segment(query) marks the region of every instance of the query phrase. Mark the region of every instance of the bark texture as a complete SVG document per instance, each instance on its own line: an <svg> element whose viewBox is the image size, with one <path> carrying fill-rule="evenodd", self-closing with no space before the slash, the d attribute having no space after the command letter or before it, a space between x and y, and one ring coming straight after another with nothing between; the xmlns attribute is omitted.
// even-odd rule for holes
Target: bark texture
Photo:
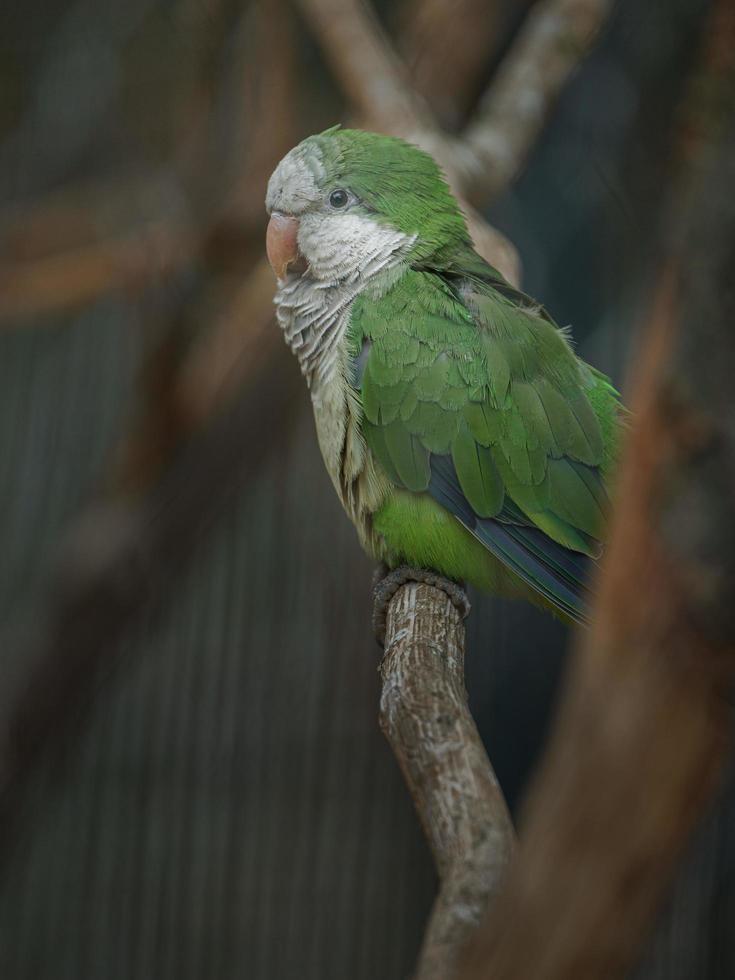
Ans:
<svg viewBox="0 0 735 980"><path fill-rule="evenodd" d="M470 931L476 926L490 896L498 890L513 850L514 833L503 795L467 705L464 677L465 633L462 613L443 589L423 582L410 582L398 589L388 607L384 658L381 665L382 691L380 712L381 724L398 760L415 803L441 879L441 887L425 935L417 975L420 980L439 980L452 974L458 952Z"/></svg>

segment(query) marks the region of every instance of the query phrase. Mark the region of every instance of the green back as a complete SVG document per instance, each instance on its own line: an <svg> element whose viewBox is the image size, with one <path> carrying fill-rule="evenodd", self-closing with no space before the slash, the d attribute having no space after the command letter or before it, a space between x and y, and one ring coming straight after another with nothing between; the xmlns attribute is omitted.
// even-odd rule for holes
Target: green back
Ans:
<svg viewBox="0 0 735 980"><path fill-rule="evenodd" d="M599 555L609 503L605 480L615 458L619 415L618 397L609 380L576 357L565 334L525 295L516 291L474 253L470 256L434 257L431 262L411 268L382 296L362 294L354 303L349 335L350 351L363 367L354 381L361 391L365 440L394 484L415 492L438 494L432 475L439 460L444 472L456 475L457 489L480 523L488 520L539 529L548 541L549 556L558 546L593 556ZM443 495L440 500L462 519L462 503ZM534 549L545 541L536 535Z"/></svg>

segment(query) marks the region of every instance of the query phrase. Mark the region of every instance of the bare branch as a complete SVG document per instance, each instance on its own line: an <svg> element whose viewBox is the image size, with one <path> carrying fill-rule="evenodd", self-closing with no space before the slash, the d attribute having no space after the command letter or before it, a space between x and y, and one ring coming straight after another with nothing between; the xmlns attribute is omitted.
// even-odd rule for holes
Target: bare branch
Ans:
<svg viewBox="0 0 735 980"><path fill-rule="evenodd" d="M455 191L475 203L485 202L505 187L519 171L550 110L568 78L590 48L611 9L613 0L542 0L533 9L520 34L489 87L478 114L460 137L451 137L440 128L423 101L411 87L405 70L393 51L372 10L359 0L299 0L343 87L357 109L372 127L409 138L433 154L445 171Z"/></svg>
<svg viewBox="0 0 735 980"><path fill-rule="evenodd" d="M490 4L485 0L455 0L451 3L441 0L413 0L402 8L399 44L416 90L425 98L441 125L451 131L456 131L465 119L479 93L481 85L487 74L490 55L499 45L504 25L505 4ZM532 0L521 0L525 6Z"/></svg>
<svg viewBox="0 0 735 980"><path fill-rule="evenodd" d="M265 215L262 190L268 175L295 138L292 112L293 58L292 13L283 0L273 0L250 11L255 22L241 28L260 55L253 60L250 50L231 45L230 55L236 63L233 73L242 90L232 104L249 106L250 114L237 113L228 131L232 145L226 170L234 172L221 202L212 201L210 133L215 96L202 81L185 75L178 113L182 117L181 135L161 178L160 172L135 181L120 172L68 187L29 207L7 209L0 217L0 323L75 310L111 292L123 290L134 295L198 261L207 263L215 252L218 260L225 251L239 260L244 247L257 235L257 254L262 256ZM274 121L253 141L249 130L253 117ZM220 33L224 11L215 4L209 14ZM197 3L182 11L188 18L196 15ZM210 32L202 31L200 43L211 43ZM207 198L195 219L199 197ZM207 269L215 279L217 269Z"/></svg>
<svg viewBox="0 0 735 980"><path fill-rule="evenodd" d="M463 200L461 183L455 170L455 158L450 138L439 129L424 102L412 89L403 66L394 53L371 8L358 0L298 0L318 36L338 78L363 118L360 124L391 134L403 136L430 152L441 165L467 216L471 234L479 252L513 282L518 283L520 263L516 250L500 232L491 228L482 216Z"/></svg>
<svg viewBox="0 0 735 980"><path fill-rule="evenodd" d="M519 35L489 86L476 115L465 131L457 153L457 163L467 195L473 201L487 200L501 191L520 171L550 111L570 76L590 49L612 9L613 0L541 0L531 10Z"/></svg>
<svg viewBox="0 0 735 980"><path fill-rule="evenodd" d="M361 0L298 0L300 6L321 43L324 53L342 87L358 114L370 120L378 128L386 132L408 136L419 130L435 128L427 106L412 89L404 66L393 50L379 23L371 6Z"/></svg>
<svg viewBox="0 0 735 980"><path fill-rule="evenodd" d="M486 222L469 204L483 202L499 192L517 174L553 103L575 66L588 50L612 4L610 0L544 0L533 11L520 36L491 85L476 118L461 137L452 137L442 130L421 97L412 89L406 70L394 52L371 7L359 0L298 0L338 78L366 126L405 137L430 152L441 165L470 220L470 230L479 252L512 282L519 283L521 263L512 244Z"/></svg>
<svg viewBox="0 0 735 980"><path fill-rule="evenodd" d="M192 427L197 427L219 406L230 400L246 381L257 376L274 351L286 353L282 337L274 322L273 301L274 275L266 260L262 259L229 299L224 310L218 315L204 336L194 346L179 372L177 383L178 398L184 414Z"/></svg>
<svg viewBox="0 0 735 980"><path fill-rule="evenodd" d="M300 0L301 6L316 31L341 84L369 126L410 138L436 156L463 204L483 202L500 191L519 170L549 110L572 70L590 47L611 6L611 0L544 0L536 5L513 48L489 88L479 112L460 139L449 136L439 128L422 98L411 88L405 68L392 49L371 8L357 0ZM114 289L140 289L186 263L195 247L188 231L162 221L143 226L141 230L30 261L6 265L0 276L0 321L79 307ZM511 244L474 212L470 217L471 231L479 251L512 281L518 282L519 261ZM232 223L232 209L243 217L254 212L244 188L252 188L257 181L242 181L222 224ZM282 106L283 85L269 84L263 88ZM262 30L270 30L270 20L265 17Z"/></svg>
<svg viewBox="0 0 735 980"><path fill-rule="evenodd" d="M489 896L497 892L513 850L514 834L503 796L468 708L464 680L464 615L441 587L423 582L411 581L399 588L388 605L384 656L382 663L381 725L402 768L434 857L442 882L424 941L416 980L444 980L450 975L463 941L478 922Z"/></svg>
<svg viewBox="0 0 735 980"><path fill-rule="evenodd" d="M164 278L191 259L194 248L192 234L188 229L163 223L146 225L136 233L83 246L41 259L6 264L0 271L0 322L52 312L61 312L85 305L112 291L122 290L136 292Z"/></svg>
<svg viewBox="0 0 735 980"><path fill-rule="evenodd" d="M518 282L520 262L513 246L468 205L493 197L518 172L547 114L569 74L588 49L611 4L609 0L546 0L534 8L523 31L489 88L480 111L460 139L442 132L422 98L412 89L405 68L392 49L371 8L358 0L299 0L345 90L369 126L411 139L432 153L442 165L470 220L470 229L478 250L512 282ZM0 273L0 321L80 307L114 289L139 290L187 263L197 249L189 231L162 220L144 225L140 230L25 262L11 262ZM219 228L232 224L234 215L251 220L261 206L250 201L251 191L259 182L250 178L240 181L226 212L203 237L205 241L217 237ZM264 90L275 104L271 116L286 118L280 67ZM262 153L251 163L257 173L274 162L269 151L265 162ZM274 139L278 154L287 142L283 132ZM273 17L264 17L260 30L271 31Z"/></svg>

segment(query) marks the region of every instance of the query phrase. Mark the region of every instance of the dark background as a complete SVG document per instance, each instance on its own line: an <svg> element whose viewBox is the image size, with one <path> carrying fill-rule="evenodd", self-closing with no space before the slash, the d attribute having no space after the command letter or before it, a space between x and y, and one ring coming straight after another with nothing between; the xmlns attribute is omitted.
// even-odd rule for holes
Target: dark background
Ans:
<svg viewBox="0 0 735 980"><path fill-rule="evenodd" d="M165 576L101 658L88 709L72 708L78 734L44 747L13 804L20 814L0 865L0 974L8 980L144 980L156 978L399 978L409 975L436 885L432 864L394 760L377 727L378 651L370 629L370 569L338 504L318 454L306 391L297 383L272 390L260 409L265 450L254 460L244 457L225 495L219 470L211 471L213 516L173 575ZM275 159L258 159L262 128L274 122L259 117L256 72L251 103L241 93L264 5L140 0L133 2L36 2L0 6L0 189L4 219L16 228L28 209L72 183L88 181L90 222L96 232L122 220L115 197L135 188L129 222L155 204L192 217L219 195L240 162L261 186ZM702 0L622 0L599 44L565 91L522 176L490 207L487 217L517 245L524 263L524 287L573 329L581 353L623 385L658 257L677 113L707 6ZM105 488L118 443L140 401L139 374L156 329L156 313L187 296L209 272L203 264L138 297L116 290L72 312L15 318L0 324L0 621L3 625L0 667L9 691L48 628L61 553L78 516ZM472 708L511 807L516 811L544 741L564 667L567 630L534 609L475 596L469 625L467 680ZM735 856L731 839L735 794L731 779L696 839L637 977L721 980L735 976ZM297 138L343 117L345 108L316 47L297 17L281 25L295 37L297 77L309 78L293 108ZM190 124L178 111L182 94L198 85L217 96L208 153L230 160L192 188L170 160ZM505 26L488 58L488 78L528 4L499 3ZM295 420L285 426L274 407L280 398L295 399ZM390 31L408 8L398 4L383 11ZM246 248L230 262L230 278L253 259ZM237 146L228 122L233 111L244 113ZM257 231L264 215L243 209L242 221Z"/></svg>

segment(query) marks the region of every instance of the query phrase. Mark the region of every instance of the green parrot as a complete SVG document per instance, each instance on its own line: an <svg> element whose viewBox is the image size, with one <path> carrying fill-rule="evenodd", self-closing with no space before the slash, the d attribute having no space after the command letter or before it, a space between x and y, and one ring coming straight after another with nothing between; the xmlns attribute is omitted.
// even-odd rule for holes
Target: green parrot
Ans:
<svg viewBox="0 0 735 980"><path fill-rule="evenodd" d="M529 599L569 621L587 621L589 562L600 555L609 505L608 484L624 413L618 394L607 377L575 355L567 331L559 328L544 308L516 288L475 252L462 212L432 156L405 141L368 132L335 127L306 139L285 155L268 181L267 254L277 278L276 317L309 385L320 448L333 485L368 554L392 568L402 564L428 569L500 596Z"/></svg>

